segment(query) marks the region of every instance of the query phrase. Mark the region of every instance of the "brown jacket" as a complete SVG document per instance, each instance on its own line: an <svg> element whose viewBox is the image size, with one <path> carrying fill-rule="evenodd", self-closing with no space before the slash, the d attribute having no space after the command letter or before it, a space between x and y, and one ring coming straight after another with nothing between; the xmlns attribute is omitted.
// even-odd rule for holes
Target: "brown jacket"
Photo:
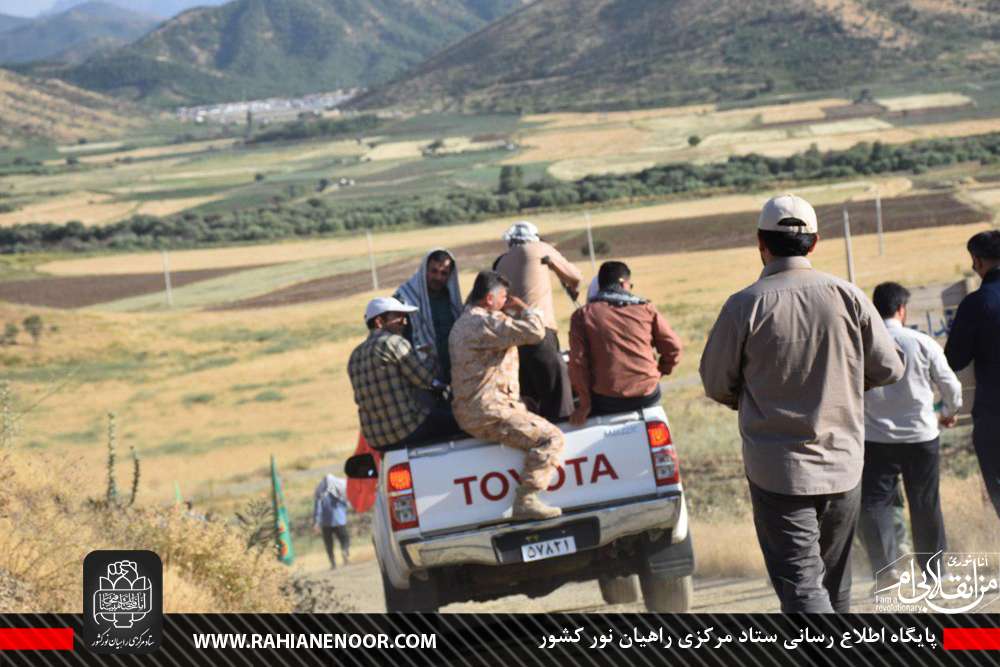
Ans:
<svg viewBox="0 0 1000 667"><path fill-rule="evenodd" d="M640 397L650 395L656 388L662 375L669 374L680 360L682 346L680 339L652 304L613 305L606 302L591 302L573 313L570 328L570 352L569 371L572 384L579 397L581 407L589 407L592 393L612 397Z"/></svg>
<svg viewBox="0 0 1000 667"><path fill-rule="evenodd" d="M746 474L755 485L772 492L793 495L833 494L851 490L860 482L863 464L864 420L864 390L897 382L905 372L894 342L873 305L856 286L813 269L806 257L778 258L767 265L756 283L728 298L709 336L699 368L707 396L738 411Z"/></svg>

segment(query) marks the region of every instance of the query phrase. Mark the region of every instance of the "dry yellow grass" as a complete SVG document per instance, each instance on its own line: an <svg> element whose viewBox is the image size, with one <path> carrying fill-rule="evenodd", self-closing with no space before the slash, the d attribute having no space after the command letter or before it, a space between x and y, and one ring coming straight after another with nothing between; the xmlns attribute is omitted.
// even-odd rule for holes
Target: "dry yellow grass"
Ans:
<svg viewBox="0 0 1000 667"><path fill-rule="evenodd" d="M174 510L153 510L141 507L106 509L94 508L87 499L101 500L103 493L102 485L92 486L93 480L80 474L79 460L71 456L56 457L35 453L5 452L1 454L3 482L0 493L0 571L25 587L31 596L22 600L0 599L0 611L80 613L82 596L81 564L86 553L98 549L151 549L164 561L164 605L167 611L223 612L288 611L291 603L281 591L288 572L266 553L247 552L241 537L222 524L199 521Z"/></svg>
<svg viewBox="0 0 1000 667"><path fill-rule="evenodd" d="M566 128L614 123L627 123L654 118L682 116L710 113L716 110L716 106L712 104L703 104L678 107L666 107L654 109L618 112L562 113L536 114L525 116L524 120L529 123L543 124L547 129Z"/></svg>
<svg viewBox="0 0 1000 667"><path fill-rule="evenodd" d="M0 226L8 226L27 223L64 223L72 220L76 220L88 225L100 225L112 223L135 212L140 205L135 202L120 202L112 201L112 197L106 194L78 191L50 198L43 201L25 206L13 212L0 214Z"/></svg>
<svg viewBox="0 0 1000 667"><path fill-rule="evenodd" d="M821 150L843 150L861 142L905 143L920 139L956 137L988 133L1000 129L1000 118L930 124L897 128L882 119L865 118L825 122L779 128L760 127L761 123L781 122L787 120L822 120L825 107L850 103L846 100L831 98L808 102L722 111L701 110L695 113L686 108L650 110L640 118L593 123L595 114L560 114L552 123L520 132L518 139L523 149L504 163L525 164L543 161L553 163L548 170L556 178L577 179L589 174L612 173L641 168L655 163L688 161L704 163L753 152L775 157L784 157L807 149L814 143ZM965 104L969 99L956 93L887 99L886 103L902 109ZM688 144L689 136L698 136L702 141L694 148Z"/></svg>
<svg viewBox="0 0 1000 667"><path fill-rule="evenodd" d="M214 201L221 199L224 196L220 194L212 196L166 199L158 201L146 201L139 203L137 207L129 214L143 214L159 216L165 216L170 215Z"/></svg>
<svg viewBox="0 0 1000 667"><path fill-rule="evenodd" d="M806 103L799 103L783 105L777 105L760 108L760 121L765 124L810 120L821 120L825 118L824 109L828 107L839 106L850 104L850 100L842 98L828 98Z"/></svg>
<svg viewBox="0 0 1000 667"><path fill-rule="evenodd" d="M971 103L973 99L958 93L941 93L937 94L915 95L887 98L877 98L876 102L892 111L907 111L923 109L966 105Z"/></svg>

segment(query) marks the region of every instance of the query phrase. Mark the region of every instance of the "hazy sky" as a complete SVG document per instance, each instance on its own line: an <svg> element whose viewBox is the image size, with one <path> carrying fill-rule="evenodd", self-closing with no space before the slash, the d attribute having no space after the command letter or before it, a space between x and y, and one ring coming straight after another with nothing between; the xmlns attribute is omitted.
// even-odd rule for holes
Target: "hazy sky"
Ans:
<svg viewBox="0 0 1000 667"><path fill-rule="evenodd" d="M35 16L49 8L55 4L55 0L0 0L0 14L12 14L15 16Z"/></svg>
<svg viewBox="0 0 1000 667"><path fill-rule="evenodd" d="M0 13L21 16L34 16L43 11L50 8L54 4L54 0L0 0Z"/></svg>

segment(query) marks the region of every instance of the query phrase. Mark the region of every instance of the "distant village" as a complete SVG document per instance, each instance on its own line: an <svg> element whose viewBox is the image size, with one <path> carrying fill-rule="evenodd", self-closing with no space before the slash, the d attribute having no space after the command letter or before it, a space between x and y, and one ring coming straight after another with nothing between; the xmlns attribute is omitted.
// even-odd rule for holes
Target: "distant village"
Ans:
<svg viewBox="0 0 1000 667"><path fill-rule="evenodd" d="M352 88L313 94L295 98L286 98L280 97L200 106L180 107L176 112L178 119L185 122L226 124L244 122L248 114L252 114L255 122L265 125L271 122L292 120L301 117L305 114L322 115L326 112L335 111L343 104L364 92L364 88Z"/></svg>

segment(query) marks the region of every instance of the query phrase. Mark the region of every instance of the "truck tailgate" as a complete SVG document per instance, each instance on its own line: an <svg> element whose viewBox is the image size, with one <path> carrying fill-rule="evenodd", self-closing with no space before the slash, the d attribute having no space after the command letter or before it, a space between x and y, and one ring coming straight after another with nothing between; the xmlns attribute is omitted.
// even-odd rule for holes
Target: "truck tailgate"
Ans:
<svg viewBox="0 0 1000 667"><path fill-rule="evenodd" d="M499 521L509 514L525 457L524 451L496 444L468 440L409 451L409 460L421 532L426 534ZM561 465L553 476L549 490L541 495L544 501L565 510L635 497L654 495L656 491L645 424L641 419L634 419L626 422L594 425L567 432Z"/></svg>

